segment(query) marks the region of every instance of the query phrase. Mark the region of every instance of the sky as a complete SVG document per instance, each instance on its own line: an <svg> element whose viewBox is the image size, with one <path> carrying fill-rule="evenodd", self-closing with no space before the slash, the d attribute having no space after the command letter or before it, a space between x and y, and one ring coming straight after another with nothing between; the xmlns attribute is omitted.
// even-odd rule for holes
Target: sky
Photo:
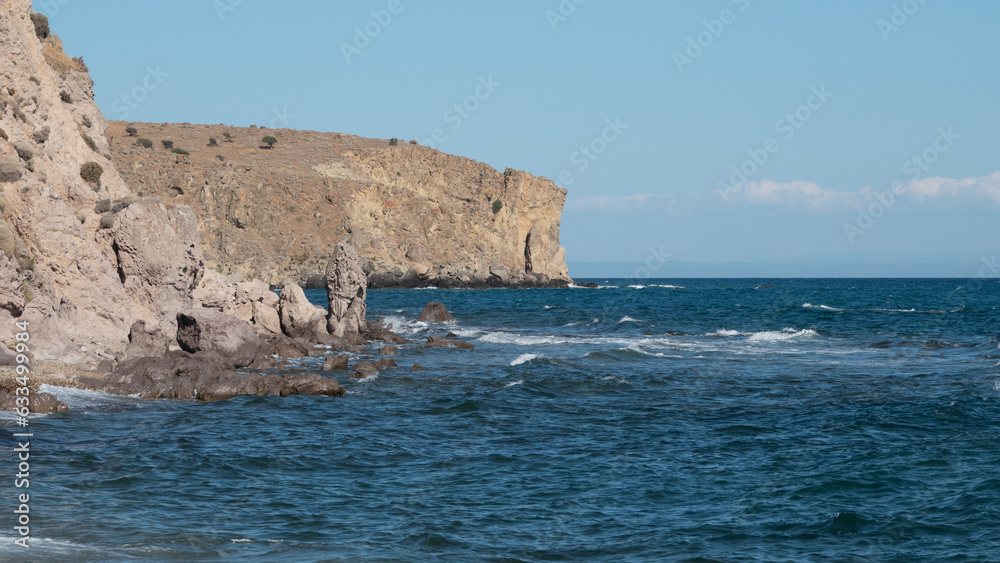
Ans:
<svg viewBox="0 0 1000 563"><path fill-rule="evenodd" d="M1000 33L1000 3L983 0L847 0L835 2L736 0L679 1L515 0L496 2L389 0L316 1L192 0L141 2L118 0L34 0L71 56L83 55L95 82L96 101L109 119L270 126L411 139L503 169L511 167L549 178L569 190L560 234L572 275L650 274L669 278L692 263L833 264L847 275L856 264L947 264L939 273L964 277L982 275L976 264L997 264L1000 199Z"/></svg>

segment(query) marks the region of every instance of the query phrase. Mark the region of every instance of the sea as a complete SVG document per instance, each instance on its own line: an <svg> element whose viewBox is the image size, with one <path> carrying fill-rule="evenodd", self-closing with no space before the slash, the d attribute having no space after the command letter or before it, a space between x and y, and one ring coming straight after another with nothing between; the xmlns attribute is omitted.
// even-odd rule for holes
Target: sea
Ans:
<svg viewBox="0 0 1000 563"><path fill-rule="evenodd" d="M1000 543L1000 280L990 279L593 279L598 288L454 290L372 290L368 298L369 318L383 317L401 334L415 341L391 357L401 366L358 381L332 373L347 389L346 397L243 397L217 403L142 399L46 386L68 404L71 412L30 418L30 549L15 546L15 508L15 422L9 413L0 418L1 561L238 561L242 562L363 561L999 561ZM415 321L428 301L444 302L458 320L453 325ZM426 338L452 332L476 349L419 348ZM318 370L321 356L292 362L289 370ZM380 344L352 354L352 362L372 358ZM309 299L322 305L326 295L314 290Z"/></svg>

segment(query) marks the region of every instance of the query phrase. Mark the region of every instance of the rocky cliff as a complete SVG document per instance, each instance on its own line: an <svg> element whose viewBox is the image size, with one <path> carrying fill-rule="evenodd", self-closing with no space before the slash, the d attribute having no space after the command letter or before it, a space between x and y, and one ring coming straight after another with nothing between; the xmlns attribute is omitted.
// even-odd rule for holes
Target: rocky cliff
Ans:
<svg viewBox="0 0 1000 563"><path fill-rule="evenodd" d="M172 202L191 206L197 216L206 262L223 273L257 277L275 285L287 279L319 288L322 284L330 250L338 241L351 243L364 261L369 287L436 285L448 287L502 285L548 285L553 280L569 280L558 232L566 192L548 180L510 169L502 173L485 164L407 142L372 139L334 133L209 125L111 122L106 133L116 165L128 184L141 195L158 195ZM261 142L267 136L277 139L271 148Z"/></svg>
<svg viewBox="0 0 1000 563"><path fill-rule="evenodd" d="M107 123L93 101L93 85L82 59L69 59L44 18L30 11L30 0L0 0L0 137L0 320L0 340L7 341L13 328L12 316L31 321L35 357L82 361L122 343L136 317L159 321L149 307L148 289L139 280L129 286L126 272L120 271L115 244L117 228L94 209L101 200L127 201L133 195L115 169L104 133ZM159 208L157 215L165 221L191 214L190 210ZM185 264L191 276L198 277L198 263Z"/></svg>

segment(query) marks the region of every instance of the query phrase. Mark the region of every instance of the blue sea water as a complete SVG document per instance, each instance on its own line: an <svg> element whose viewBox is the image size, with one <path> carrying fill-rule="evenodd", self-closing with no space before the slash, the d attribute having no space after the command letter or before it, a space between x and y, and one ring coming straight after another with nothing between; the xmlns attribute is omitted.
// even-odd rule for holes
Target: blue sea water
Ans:
<svg viewBox="0 0 1000 563"><path fill-rule="evenodd" d="M599 289L381 290L369 292L369 317L389 317L398 331L415 340L394 357L401 367L358 382L339 375L346 397L244 397L225 402L150 401L49 387L71 405L71 413L32 418L31 550L14 547L12 524L0 530L2 561L651 561L801 561L1000 561L1000 283L996 280L945 280L597 280ZM9 432L17 431L10 417L2 419L3 521L12 522L14 463ZM459 320L455 326L413 322L429 300L443 301ZM451 331L476 345L475 351L416 348L426 337ZM321 357L296 363L295 369L317 369ZM409 371L415 361L427 371Z"/></svg>

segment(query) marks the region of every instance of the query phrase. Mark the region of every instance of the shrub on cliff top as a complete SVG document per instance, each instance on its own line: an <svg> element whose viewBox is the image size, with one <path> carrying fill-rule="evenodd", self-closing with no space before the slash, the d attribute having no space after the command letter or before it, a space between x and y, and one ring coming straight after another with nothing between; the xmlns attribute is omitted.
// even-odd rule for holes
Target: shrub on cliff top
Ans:
<svg viewBox="0 0 1000 563"><path fill-rule="evenodd" d="M227 132L225 132L221 135L225 138L226 142L233 142L233 140L231 134Z"/></svg>
<svg viewBox="0 0 1000 563"><path fill-rule="evenodd" d="M134 127L129 126L125 130L128 135L129 136L133 137L137 136L138 130Z"/></svg>
<svg viewBox="0 0 1000 563"><path fill-rule="evenodd" d="M44 39L48 37L50 33L48 18L44 14L38 13L31 13L31 19L34 25L36 36L39 38Z"/></svg>
<svg viewBox="0 0 1000 563"><path fill-rule="evenodd" d="M273 146L277 141L276 137L270 136L266 136L262 138L262 142L267 144L269 146L266 148L273 148Z"/></svg>
<svg viewBox="0 0 1000 563"><path fill-rule="evenodd" d="M390 138L389 145L392 146L397 146L399 142L400 141L396 138L392 138L391 140Z"/></svg>
<svg viewBox="0 0 1000 563"><path fill-rule="evenodd" d="M215 146L218 144L216 139L214 137L210 137L208 144L208 146Z"/></svg>
<svg viewBox="0 0 1000 563"><path fill-rule="evenodd" d="M98 163L90 161L81 166L80 174L82 179L90 184L99 185L100 179L103 173L103 168Z"/></svg>
<svg viewBox="0 0 1000 563"><path fill-rule="evenodd" d="M135 144L141 147L149 149L153 147L153 142L150 140L146 138L138 138Z"/></svg>

